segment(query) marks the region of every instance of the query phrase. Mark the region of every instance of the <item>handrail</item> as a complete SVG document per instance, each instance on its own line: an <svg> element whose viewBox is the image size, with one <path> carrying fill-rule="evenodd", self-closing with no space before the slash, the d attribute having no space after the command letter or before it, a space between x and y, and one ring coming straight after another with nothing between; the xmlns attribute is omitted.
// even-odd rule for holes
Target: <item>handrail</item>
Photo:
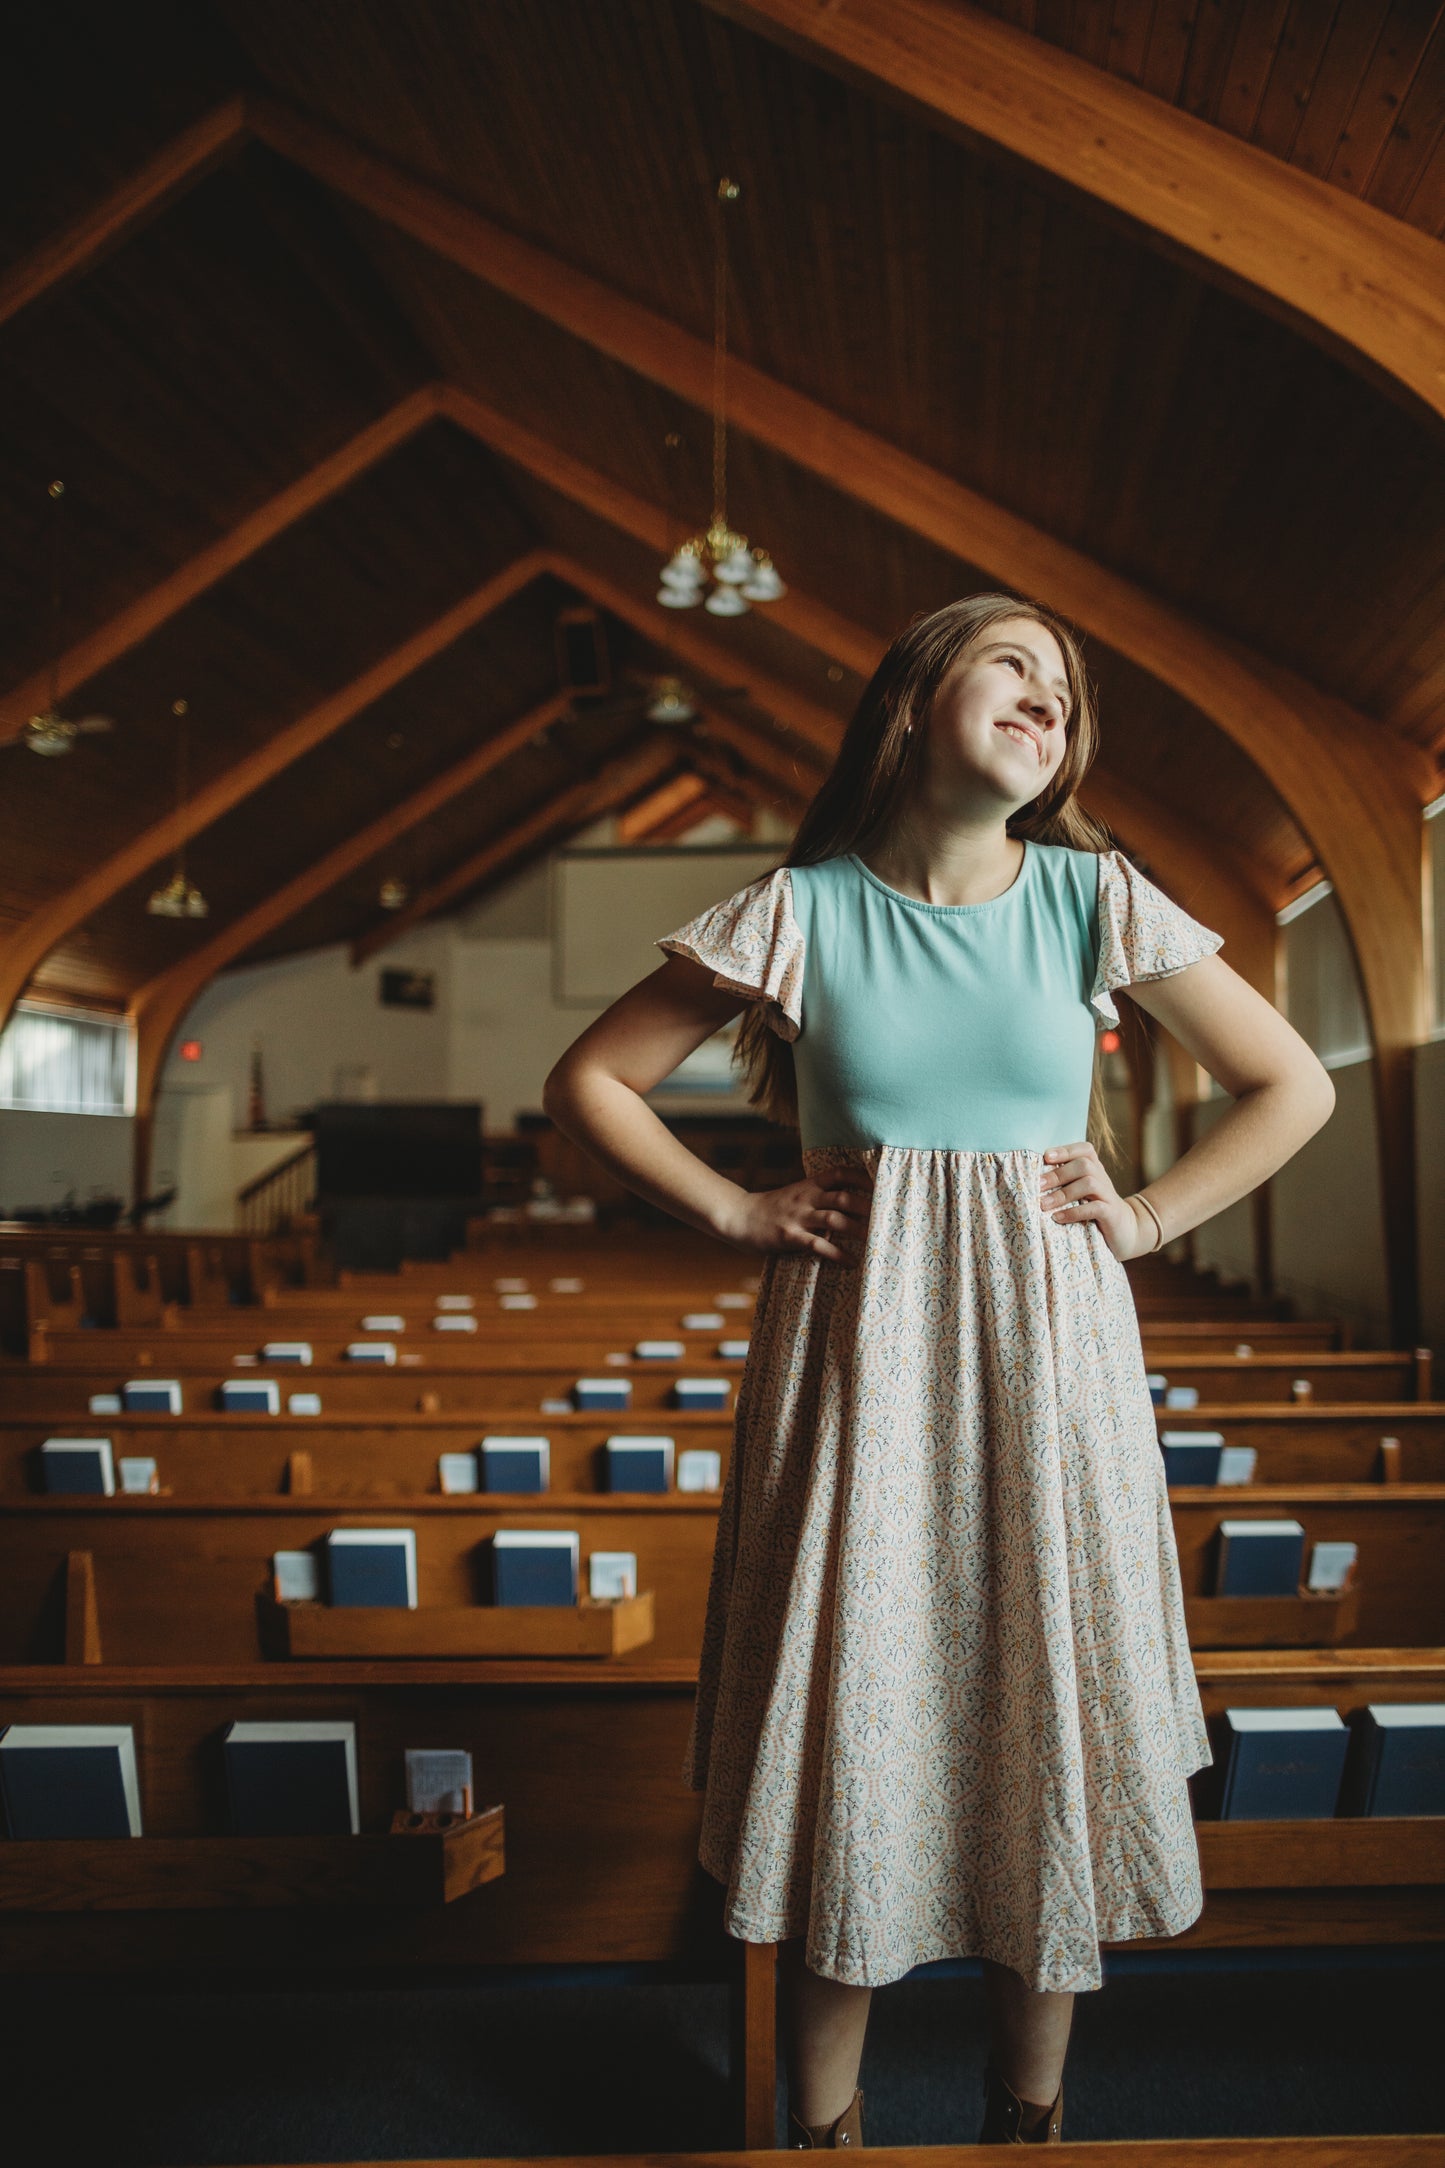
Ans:
<svg viewBox="0 0 1445 2168"><path fill-rule="evenodd" d="M241 1188L236 1195L237 1225L252 1235L270 1235L283 1231L297 1214L309 1207L316 1150L314 1137Z"/></svg>

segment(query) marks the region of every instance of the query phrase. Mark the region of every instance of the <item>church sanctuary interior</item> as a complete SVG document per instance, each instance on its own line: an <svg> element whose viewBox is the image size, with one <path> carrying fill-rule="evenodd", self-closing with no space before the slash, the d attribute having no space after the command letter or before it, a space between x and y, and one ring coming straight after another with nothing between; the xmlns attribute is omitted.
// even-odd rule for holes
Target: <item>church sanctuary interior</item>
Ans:
<svg viewBox="0 0 1445 2168"><path fill-rule="evenodd" d="M1074 632L1098 703L1099 749L1078 801L1121 853L1295 1029L1333 1084L1333 1114L1257 1189L1124 1265L1148 1387L1144 1450L1177 1551L1187 1649L1214 1761L1189 1781L1204 1908L1183 1932L1102 1945L1103 1991L1076 1998L1061 2154L1106 2168L1417 2168L1445 2162L1439 2021L1445 1917L1445 137L1445 3L1405 0L10 0L0 27L0 2123L11 2160L127 2167L761 2155L792 2143L781 1945L729 1932L684 1770L737 1409L775 1258L699 1231L635 1192L563 1128L546 1081L584 1029L664 960L657 941L782 866L880 659L909 621L975 594L1043 604ZM984 1962L958 1955L879 1985L862 2061L869 2147L972 2148L989 2058ZM1237 1103L1166 1027L1126 995L1096 1052L1119 1198L1164 1177ZM700 1161L749 1193L803 1183L803 1134L748 1096L742 1001L645 1100Z"/></svg>

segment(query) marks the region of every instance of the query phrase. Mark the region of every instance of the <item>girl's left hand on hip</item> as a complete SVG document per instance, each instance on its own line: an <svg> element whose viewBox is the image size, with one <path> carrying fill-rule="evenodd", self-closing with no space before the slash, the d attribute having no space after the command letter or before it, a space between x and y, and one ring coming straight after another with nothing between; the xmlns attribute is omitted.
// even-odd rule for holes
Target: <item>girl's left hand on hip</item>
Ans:
<svg viewBox="0 0 1445 2168"><path fill-rule="evenodd" d="M1086 1141L1046 1149L1041 1174L1041 1207L1056 1223L1097 1222L1111 1253L1122 1262L1153 1248L1156 1230L1145 1212L1136 1209L1118 1193L1104 1169L1094 1145Z"/></svg>

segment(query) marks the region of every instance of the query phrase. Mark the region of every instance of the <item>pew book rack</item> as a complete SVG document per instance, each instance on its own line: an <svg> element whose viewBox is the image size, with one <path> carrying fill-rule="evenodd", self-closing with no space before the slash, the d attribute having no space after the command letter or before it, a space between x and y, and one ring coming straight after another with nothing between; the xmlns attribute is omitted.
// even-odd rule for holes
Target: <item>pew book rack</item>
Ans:
<svg viewBox="0 0 1445 2168"><path fill-rule="evenodd" d="M1421 1887L1445 1883L1445 1817L1342 1817L1288 1821L1198 1821L1195 1826L1206 1891L1311 1888Z"/></svg>
<svg viewBox="0 0 1445 2168"><path fill-rule="evenodd" d="M504 1810L499 1804L442 1827L323 1837L171 1836L0 1842L0 1911L65 1912L367 1907L417 1910L448 1904L504 1874Z"/></svg>
<svg viewBox="0 0 1445 2168"><path fill-rule="evenodd" d="M653 1591L646 1590L631 1598L553 1606L475 1606L408 1609L386 1607L338 1608L315 1602L278 1602L268 1590L257 1598L262 1649L268 1657L302 1660L412 1658L610 1658L650 1644L655 1632Z"/></svg>
<svg viewBox="0 0 1445 2168"><path fill-rule="evenodd" d="M1300 1591L1290 1596L1185 1596L1185 1612L1190 1649L1222 1649L1323 1648L1340 1644L1358 1629L1359 1587L1352 1585L1341 1591L1325 1594Z"/></svg>

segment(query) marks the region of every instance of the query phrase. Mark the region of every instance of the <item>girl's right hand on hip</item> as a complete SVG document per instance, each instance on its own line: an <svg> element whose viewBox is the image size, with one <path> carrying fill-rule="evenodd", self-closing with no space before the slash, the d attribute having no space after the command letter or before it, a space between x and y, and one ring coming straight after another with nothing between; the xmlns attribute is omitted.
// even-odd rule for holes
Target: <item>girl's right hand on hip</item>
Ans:
<svg viewBox="0 0 1445 2168"><path fill-rule="evenodd" d="M856 1267L861 1255L872 1199L872 1178L867 1168L860 1165L828 1183L807 1178L782 1188L759 1192L741 1192L731 1223L721 1231L725 1239L740 1247L768 1252L806 1252L828 1261Z"/></svg>

